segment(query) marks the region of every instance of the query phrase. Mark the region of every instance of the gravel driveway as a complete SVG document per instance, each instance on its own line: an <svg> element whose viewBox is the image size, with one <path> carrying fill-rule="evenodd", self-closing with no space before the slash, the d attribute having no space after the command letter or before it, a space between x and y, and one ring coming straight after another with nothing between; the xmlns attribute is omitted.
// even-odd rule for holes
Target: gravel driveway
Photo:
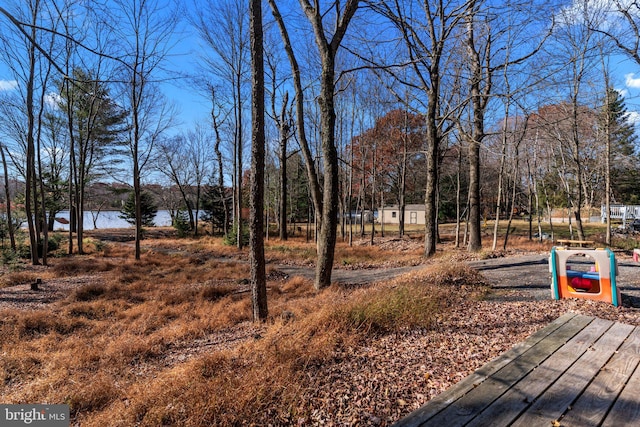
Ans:
<svg viewBox="0 0 640 427"><path fill-rule="evenodd" d="M551 276L548 265L549 254L529 254L527 255L515 255L467 262L468 265L480 271L491 285L494 291L489 295L488 299L508 301L530 301L550 299ZM617 283L621 290L624 305L640 308L640 263L635 263L630 256L616 254L618 265L618 272ZM422 265L405 267L353 270L334 269L332 275L333 281L344 284L358 285L387 280L416 269L424 268ZM295 266L277 266L278 270L290 276L301 276L310 279L314 279L314 269L309 267ZM572 259L573 264L580 262Z"/></svg>
<svg viewBox="0 0 640 427"><path fill-rule="evenodd" d="M480 271L487 279L495 291L488 298L510 300L538 300L550 298L551 275L549 271L548 260L548 254L514 256L467 262L470 266ZM630 305L634 307L640 307L640 263L636 263L628 256L617 255L618 269L617 283L620 288L623 299L623 305Z"/></svg>

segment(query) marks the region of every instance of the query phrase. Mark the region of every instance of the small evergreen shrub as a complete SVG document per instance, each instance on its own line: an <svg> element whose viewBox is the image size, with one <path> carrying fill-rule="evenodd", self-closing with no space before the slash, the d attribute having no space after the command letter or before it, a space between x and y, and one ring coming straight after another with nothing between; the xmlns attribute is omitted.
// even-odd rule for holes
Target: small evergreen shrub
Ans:
<svg viewBox="0 0 640 427"><path fill-rule="evenodd" d="M183 238L189 235L191 231L191 227L188 216L187 212L182 210L178 210L174 219L172 223L173 228L177 230L178 237Z"/></svg>
<svg viewBox="0 0 640 427"><path fill-rule="evenodd" d="M232 229L229 232L227 236L223 240L226 245L236 245L238 240L237 233L238 230L237 223L234 222ZM245 246L249 244L249 229L247 225L243 223L241 228L241 232L242 244Z"/></svg>

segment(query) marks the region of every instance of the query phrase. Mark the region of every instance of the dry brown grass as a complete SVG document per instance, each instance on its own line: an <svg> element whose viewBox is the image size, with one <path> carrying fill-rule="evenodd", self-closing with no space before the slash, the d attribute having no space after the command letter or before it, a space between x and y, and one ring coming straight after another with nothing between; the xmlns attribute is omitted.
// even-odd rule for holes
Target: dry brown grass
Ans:
<svg viewBox="0 0 640 427"><path fill-rule="evenodd" d="M110 271L115 267L116 263L110 260L86 256L79 256L75 257L71 257L55 259L51 264L51 272L58 277L69 276L76 276L84 274L90 274L100 272Z"/></svg>
<svg viewBox="0 0 640 427"><path fill-rule="evenodd" d="M310 410L303 397L309 384L308 373L324 365L334 363L334 355L339 349L358 344L367 337L415 327L430 328L435 315L462 294L448 291L449 287L477 281L472 272L461 267L432 268L400 278L389 284L354 290L332 287L319 293L314 290L311 281L297 277L269 283L270 320L257 335L241 338L237 347L192 349L176 362L175 357L203 338L227 331L241 331L252 317L245 279L248 272L246 265L233 258L219 259L210 255L205 247L217 245L201 240L193 244L202 247L189 255L167 250L148 252L137 263L110 245L104 253L91 257L57 259L51 270L56 277L99 273L101 280L76 289L55 307L31 312L5 310L0 328L0 395L3 402L52 402L69 404L75 421L84 426L127 425L231 425L251 421L260 425L272 421L286 423ZM348 254L349 248L341 247L339 253L361 263L376 263L378 257L387 258L389 254L376 248L358 247ZM299 261L306 259L311 247L305 243L294 243L292 247ZM285 251L271 248L277 254Z"/></svg>
<svg viewBox="0 0 640 427"><path fill-rule="evenodd" d="M39 273L32 272L26 271L19 271L13 272L6 273L0 276L0 288L32 283L36 281L37 278L42 277Z"/></svg>
<svg viewBox="0 0 640 427"><path fill-rule="evenodd" d="M0 313L0 401L69 403L74 420L84 426L177 425L181 426L289 424L312 410L305 398L312 384L310 378L321 368L339 362L336 355L346 348L362 345L371 338L407 330L433 328L435 319L463 298L481 298L485 289L476 272L454 262L440 263L376 286L347 289L335 286L316 293L310 280L296 277L283 280L275 278L268 283L270 317L266 325L248 328L251 316L246 255L211 238L192 240L147 240L142 261L133 261L130 248L111 243L92 256L55 259L49 273L60 278L91 274L100 280L78 288L56 304L37 311L6 310ZM400 264L414 264L420 253L412 250L405 253L364 245L351 247L340 242L336 254L336 267L387 265L391 259ZM268 242L267 255L272 262L312 263L315 259L315 244L295 240L288 242Z"/></svg>
<svg viewBox="0 0 640 427"><path fill-rule="evenodd" d="M334 259L335 268L357 268L379 266L392 264L397 265L413 265L421 262L421 249L403 250L385 249L378 244L370 245L369 239L356 239L352 246L342 241L337 242ZM316 263L316 247L313 241L307 242L302 238L292 238L285 242L277 241L266 242L265 248L269 261L275 263L293 263L303 265L311 265Z"/></svg>

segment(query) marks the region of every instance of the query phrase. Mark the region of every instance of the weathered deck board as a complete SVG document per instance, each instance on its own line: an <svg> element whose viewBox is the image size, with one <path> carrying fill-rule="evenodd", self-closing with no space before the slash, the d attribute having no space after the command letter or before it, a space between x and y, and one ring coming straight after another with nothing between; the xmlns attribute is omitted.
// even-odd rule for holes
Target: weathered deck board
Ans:
<svg viewBox="0 0 640 427"><path fill-rule="evenodd" d="M396 423L395 426L410 427L416 427L422 425L428 420L487 379L491 375L508 364L542 340L577 317L574 313L568 313L555 320L545 327L533 334L525 341L517 344L510 350L502 354L450 388L445 392L435 397L426 404ZM585 319L580 318L579 328L583 328Z"/></svg>
<svg viewBox="0 0 640 427"><path fill-rule="evenodd" d="M576 317L552 334L537 343L531 348L485 380L481 387L477 387L472 390L432 418L430 422L435 425L460 426L466 424L478 413L484 409L511 387L528 374L570 339L579 331L584 322L582 318Z"/></svg>
<svg viewBox="0 0 640 427"><path fill-rule="evenodd" d="M623 425L640 425L640 369L637 368L616 400L610 412L602 425L604 427L615 427Z"/></svg>
<svg viewBox="0 0 640 427"><path fill-rule="evenodd" d="M507 425L512 422L536 399L564 373L575 361L581 355L611 326L612 322L597 319L592 322L554 354L547 359L533 372L509 390L488 408L477 416L469 425L480 426L492 424L501 425Z"/></svg>
<svg viewBox="0 0 640 427"><path fill-rule="evenodd" d="M539 425L552 425L553 421L558 420L571 405L578 395L588 386L590 382L611 357L633 328L628 325L615 324L610 328L611 333L606 334L587 351L538 399L531 405L523 415L519 417L513 425L520 427L527 427Z"/></svg>
<svg viewBox="0 0 640 427"><path fill-rule="evenodd" d="M617 353L608 364L606 369L603 369L575 403L571 406L571 410L562 419L562 426L578 426L585 427L594 426L599 426L602 421L605 414L607 414L618 395L635 370L640 359L637 357L626 357Z"/></svg>
<svg viewBox="0 0 640 427"><path fill-rule="evenodd" d="M580 426L601 425L621 425L640 424L640 328L581 315L568 314L562 316L509 351L490 362L462 381L398 422L396 426L507 426L527 426L550 425L559 420L562 426Z"/></svg>

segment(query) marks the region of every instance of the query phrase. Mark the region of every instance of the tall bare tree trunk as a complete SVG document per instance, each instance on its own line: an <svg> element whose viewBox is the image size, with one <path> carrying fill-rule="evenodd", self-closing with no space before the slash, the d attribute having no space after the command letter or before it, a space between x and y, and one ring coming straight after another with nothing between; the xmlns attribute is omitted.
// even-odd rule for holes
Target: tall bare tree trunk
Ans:
<svg viewBox="0 0 640 427"><path fill-rule="evenodd" d="M324 52L321 53L323 67L321 75L321 93L318 101L320 106L321 114L322 155L324 168L323 197L323 208L319 224L320 228L317 246L318 256L316 269L315 288L320 289L330 285L334 256L334 251L337 235L338 201L338 187L339 183L338 168L338 157L335 142L335 126L336 118L334 102L335 76L335 54L329 46L325 46Z"/></svg>
<svg viewBox="0 0 640 427"><path fill-rule="evenodd" d="M503 179L505 164L507 144L507 132L508 114L505 114L505 117L503 121L502 142L499 173L498 178L497 200L496 205L492 250L495 251L497 246L497 240L501 208L501 202L503 186ZM508 105L506 110L508 113Z"/></svg>
<svg viewBox="0 0 640 427"><path fill-rule="evenodd" d="M374 246L375 228L375 220L373 212L375 208L376 188L376 170L377 152L377 148L374 142L373 151L372 174L371 206L372 224L370 244Z"/></svg>
<svg viewBox="0 0 640 427"><path fill-rule="evenodd" d="M237 246L240 250L243 246L242 237L242 224L243 220L242 215L242 190L243 168L243 149L242 114L241 89L241 76L238 72L236 84L237 109L236 124L236 168L235 172L236 176L236 191L235 195L236 223Z"/></svg>
<svg viewBox="0 0 640 427"><path fill-rule="evenodd" d="M455 239L455 246L457 249L460 245L461 214L461 182L462 160L462 148L460 145L458 148L457 162L456 185L456 216Z"/></svg>
<svg viewBox="0 0 640 427"><path fill-rule="evenodd" d="M279 154L281 171L280 169L280 183L279 218L279 236L280 240L288 240L287 221L287 189L288 185L287 178L287 150L289 134L289 124L287 120L286 110L288 103L288 92L285 92L281 110L278 120L279 137L280 141L279 146L280 150ZM276 103L272 98L272 104ZM275 99L275 90L273 96Z"/></svg>
<svg viewBox="0 0 640 427"><path fill-rule="evenodd" d="M437 112L436 100L429 96L429 102L427 116L428 122L426 128L428 148L426 154L426 167L427 171L425 197L425 236L424 257L430 257L436 254L437 235L437 203L438 157L439 141L438 130L435 124Z"/></svg>
<svg viewBox="0 0 640 427"><path fill-rule="evenodd" d="M224 215L223 233L225 238L228 236L229 230L229 218L230 214L224 183L223 160L222 154L220 148L222 141L220 133L220 125L218 122L218 116L215 110L215 92L213 88L211 88L212 107L211 114L214 132L215 134L215 141L214 150L216 154L218 168L217 181L219 196L223 207Z"/></svg>
<svg viewBox="0 0 640 427"><path fill-rule="evenodd" d="M406 187L407 165L408 155L407 151L408 139L408 115L405 108L405 131L403 136L402 151L402 159L399 180L399 187L398 204L399 228L398 232L401 239L405 233L405 217L406 195Z"/></svg>
<svg viewBox="0 0 640 427"><path fill-rule="evenodd" d="M26 103L28 123L27 134L26 167L25 200L25 208L29 233L31 259L32 265L39 265L37 225L38 218L33 206L36 195L35 190L35 181L36 177L35 170L35 141L34 137L35 127L34 102L34 88L36 60L35 55L35 44L31 42L28 49L29 61L29 67L26 91ZM36 37L35 23L38 11L39 1L36 1L32 11L32 24L31 35L33 41Z"/></svg>
<svg viewBox="0 0 640 427"><path fill-rule="evenodd" d="M475 47L474 24L475 14L470 12L466 19L466 37L465 41L471 69L470 95L473 115L471 136L469 140L469 165L470 169L469 182L469 238L468 247L469 251L478 251L482 249L481 232L480 159L480 145L484 137L484 109L482 95L480 86L482 79L481 59Z"/></svg>
<svg viewBox="0 0 640 427"><path fill-rule="evenodd" d="M510 211L503 244L503 250L506 250L508 239L510 234L510 230L513 218L514 209L516 196L517 182L519 175L518 173L519 169L519 143L517 143L515 147L515 163L511 185L512 185L511 204Z"/></svg>
<svg viewBox="0 0 640 427"><path fill-rule="evenodd" d="M5 209L7 225L7 228L10 240L10 246L13 251L17 250L16 249L15 232L12 215L11 201L10 186L8 172L8 166L6 158L5 149L4 144L0 148L0 154L2 162L4 177L4 188L5 198L6 204Z"/></svg>
<svg viewBox="0 0 640 427"><path fill-rule="evenodd" d="M264 95L263 34L261 0L250 0L250 23L252 78L252 137L250 219L250 258L253 317L254 321L265 321L268 314L264 246L264 226L263 222L264 196L265 140Z"/></svg>

